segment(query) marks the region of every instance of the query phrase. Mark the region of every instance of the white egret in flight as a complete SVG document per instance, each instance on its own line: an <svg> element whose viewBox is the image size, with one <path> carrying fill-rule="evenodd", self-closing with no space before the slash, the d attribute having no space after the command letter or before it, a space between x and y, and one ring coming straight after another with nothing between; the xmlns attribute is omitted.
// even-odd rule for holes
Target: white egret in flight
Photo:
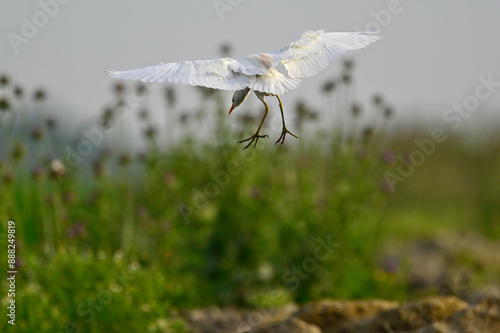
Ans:
<svg viewBox="0 0 500 333"><path fill-rule="evenodd" d="M256 132L250 138L237 142L241 143L249 141L245 149L253 143L255 147L259 139L268 136L259 134L270 109L263 97L267 96L274 96L278 99L282 120L282 132L276 143L284 144L286 133L298 138L286 128L282 103L279 96L297 88L303 78L310 77L327 67L335 58L349 51L361 49L382 37L367 32L327 33L322 30L304 32L299 39L273 53L257 53L236 60L231 58L166 63L127 71L107 71L114 78L136 80L144 82L171 83L180 83L206 87L215 89L236 91L232 98L232 104L229 114L245 101L252 89L265 106L264 115ZM275 68L282 63L286 70L285 74Z"/></svg>

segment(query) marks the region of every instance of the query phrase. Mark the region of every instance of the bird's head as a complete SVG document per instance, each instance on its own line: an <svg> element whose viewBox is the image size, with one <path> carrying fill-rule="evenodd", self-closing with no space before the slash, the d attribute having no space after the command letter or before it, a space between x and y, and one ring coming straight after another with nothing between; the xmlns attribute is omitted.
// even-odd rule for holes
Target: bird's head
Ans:
<svg viewBox="0 0 500 333"><path fill-rule="evenodd" d="M237 107L243 103L248 96L251 90L252 89L248 87L241 90L236 91L233 95L232 100L232 105L230 109L228 114L232 114L230 113Z"/></svg>

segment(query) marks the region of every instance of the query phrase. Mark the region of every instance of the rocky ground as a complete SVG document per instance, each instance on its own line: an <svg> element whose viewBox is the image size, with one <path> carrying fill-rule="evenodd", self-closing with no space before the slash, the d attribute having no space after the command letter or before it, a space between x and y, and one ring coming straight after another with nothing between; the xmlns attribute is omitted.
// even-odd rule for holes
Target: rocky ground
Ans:
<svg viewBox="0 0 500 333"><path fill-rule="evenodd" d="M188 315L187 320L193 332L198 333L226 332L231 333L322 333L493 333L500 333L500 290L498 286L498 278L500 270L500 245L495 242L469 235L453 238L449 236L443 238L410 243L406 246L398 245L400 253L388 251L389 263L387 270L390 274L396 274L403 260L408 267L408 272L404 275L411 290L411 298L420 300L406 303L382 300L339 301L326 299L310 303L303 306L289 305L272 311L266 310L245 310L212 308L193 311ZM422 292L440 295L426 298L417 297ZM474 277L483 282L478 285L473 284ZM401 253L407 254L404 259Z"/></svg>
<svg viewBox="0 0 500 333"><path fill-rule="evenodd" d="M285 307L273 313L267 313L252 311L240 311L232 309L221 310L216 308L194 311L190 314L189 319L193 332L204 333L214 332L285 333L423 333L500 333L500 297L486 297L474 304L468 303L455 297L442 297L438 296L401 304L395 302L380 300L356 301L345 301L323 300L311 303L299 308L292 306Z"/></svg>

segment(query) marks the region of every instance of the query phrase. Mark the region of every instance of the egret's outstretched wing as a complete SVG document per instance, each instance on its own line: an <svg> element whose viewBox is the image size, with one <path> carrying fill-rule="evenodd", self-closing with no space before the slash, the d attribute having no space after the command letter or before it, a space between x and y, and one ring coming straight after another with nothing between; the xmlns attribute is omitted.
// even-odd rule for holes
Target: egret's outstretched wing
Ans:
<svg viewBox="0 0 500 333"><path fill-rule="evenodd" d="M148 82L165 83L163 82L188 84L196 86L204 86L210 88L225 90L239 90L252 85L255 80L255 75L250 71L251 75L243 74L237 70L241 70L241 64L236 60L229 58L207 60L187 61L161 64L127 71L107 71L107 73L113 77L120 79L125 79L136 80L144 82Z"/></svg>
<svg viewBox="0 0 500 333"><path fill-rule="evenodd" d="M288 71L288 75L293 78L303 78L312 76L328 66L335 58L349 51L361 49L374 42L382 37L373 34L364 32L330 33L325 33L323 29L316 31L306 31L299 40L295 41L272 54L275 58L280 60Z"/></svg>
<svg viewBox="0 0 500 333"><path fill-rule="evenodd" d="M264 75L258 76L255 82L252 87L254 90L278 95L285 94L293 90L299 86L302 80L300 79L291 78L286 74L281 73L275 69L271 69L268 73Z"/></svg>

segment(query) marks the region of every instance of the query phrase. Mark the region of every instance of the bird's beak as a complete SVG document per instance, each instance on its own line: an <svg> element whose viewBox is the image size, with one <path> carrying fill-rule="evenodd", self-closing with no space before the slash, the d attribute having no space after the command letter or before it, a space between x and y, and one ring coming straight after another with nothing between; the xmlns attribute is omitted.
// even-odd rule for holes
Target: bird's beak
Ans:
<svg viewBox="0 0 500 333"><path fill-rule="evenodd" d="M231 113L234 109L234 102L233 102L228 114L229 116Z"/></svg>

